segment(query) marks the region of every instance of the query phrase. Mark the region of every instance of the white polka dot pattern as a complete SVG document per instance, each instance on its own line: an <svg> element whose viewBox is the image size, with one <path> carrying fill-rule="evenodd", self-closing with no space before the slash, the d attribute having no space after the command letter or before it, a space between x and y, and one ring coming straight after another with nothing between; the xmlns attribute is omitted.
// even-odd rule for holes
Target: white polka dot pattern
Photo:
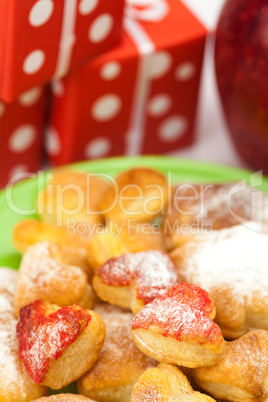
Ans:
<svg viewBox="0 0 268 402"><path fill-rule="evenodd" d="M122 68L120 63L115 61L113 61L106 63L101 69L100 74L103 80L110 81L115 79L120 75L121 71Z"/></svg>
<svg viewBox="0 0 268 402"><path fill-rule="evenodd" d="M42 92L42 88L38 86L24 93L18 98L19 102L22 106L28 107L33 105L40 99Z"/></svg>
<svg viewBox="0 0 268 402"><path fill-rule="evenodd" d="M167 142L171 142L175 141L179 139L184 135L186 130L187 130L188 124L186 119L182 116L171 116L169 117L163 121L159 128L159 136L162 141Z"/></svg>
<svg viewBox="0 0 268 402"><path fill-rule="evenodd" d="M64 86L63 81L59 80L53 80L51 84L51 88L54 96L59 97L63 96L65 92L65 90Z"/></svg>
<svg viewBox="0 0 268 402"><path fill-rule="evenodd" d="M98 5L98 0L81 0L79 4L79 11L81 15L87 15L94 11L94 10Z"/></svg>
<svg viewBox="0 0 268 402"><path fill-rule="evenodd" d="M171 107L172 103L172 100L170 96L166 94L160 94L155 96L149 101L148 108L148 113L153 117L159 117L163 115L168 112Z"/></svg>
<svg viewBox="0 0 268 402"><path fill-rule="evenodd" d="M0 101L0 119L2 117L5 112L5 107L4 103Z"/></svg>
<svg viewBox="0 0 268 402"><path fill-rule="evenodd" d="M119 113L122 106L122 102L120 98L115 94L107 94L97 99L93 105L92 110L92 115L95 120L100 121L107 121L112 119Z"/></svg>
<svg viewBox="0 0 268 402"><path fill-rule="evenodd" d="M104 41L109 35L112 29L113 25L113 17L109 14L103 14L98 17L95 20L92 24L89 30L89 40L94 43L98 43Z"/></svg>
<svg viewBox="0 0 268 402"><path fill-rule="evenodd" d="M40 0L35 3L30 12L29 17L29 23L34 27L38 27L44 25L50 18L53 12L54 6L54 4L52 0Z"/></svg>
<svg viewBox="0 0 268 402"><path fill-rule="evenodd" d="M153 79L158 79L162 77L167 74L171 67L172 63L172 59L171 55L167 52L162 51L154 54L151 56L149 76Z"/></svg>
<svg viewBox="0 0 268 402"><path fill-rule="evenodd" d="M192 78L194 75L196 71L196 69L195 65L191 62L184 62L178 66L175 72L175 76L177 80L182 81L186 81Z"/></svg>
<svg viewBox="0 0 268 402"><path fill-rule="evenodd" d="M85 156L90 159L103 157L107 155L110 151L112 145L110 139L105 137L101 137L95 139L88 143L85 150Z"/></svg>
<svg viewBox="0 0 268 402"><path fill-rule="evenodd" d="M23 152L27 150L32 146L36 139L37 134L34 126L25 124L27 125L25 125L19 126L11 135L9 141L9 147L11 151L15 153L19 153Z"/></svg>
<svg viewBox="0 0 268 402"><path fill-rule="evenodd" d="M39 71L42 67L45 61L45 54L43 51L39 49L40 50L35 50L30 53L26 58L24 61L23 66L23 70L25 74L30 75L34 74Z"/></svg>
<svg viewBox="0 0 268 402"><path fill-rule="evenodd" d="M49 155L54 156L58 155L60 153L61 149L61 145L59 136L57 131L54 127L50 127L47 132L46 135L46 141L45 146L47 151Z"/></svg>

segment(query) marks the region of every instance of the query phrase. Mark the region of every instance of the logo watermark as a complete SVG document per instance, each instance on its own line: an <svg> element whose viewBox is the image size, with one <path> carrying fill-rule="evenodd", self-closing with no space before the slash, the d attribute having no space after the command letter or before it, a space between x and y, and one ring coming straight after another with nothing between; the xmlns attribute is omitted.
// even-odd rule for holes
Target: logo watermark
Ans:
<svg viewBox="0 0 268 402"><path fill-rule="evenodd" d="M263 194L261 190L263 180L261 171L249 175L248 182L244 179L224 186L213 184L202 184L182 183L175 186L172 172L167 173L167 184L163 187L156 183L151 183L146 185L130 183L120 187L112 175L104 173L86 173L83 184L76 182L60 183L56 182L53 172L47 173L41 172L37 174L27 173L22 173L13 177L5 191L6 203L11 211L25 218L34 215L46 215L59 226L66 225L68 233L76 233L91 237L95 233L113 232L118 238L123 230L128 232L142 230L142 233L162 231L164 233L196 234L213 232L213 225L210 214L214 211L218 214L225 214L232 218L234 222L259 233L263 230ZM14 191L18 182L23 179L32 179L35 192L39 195L37 204L28 208L19 206L17 198ZM109 187L113 196L108 205L100 210L95 200L94 193L95 189L94 184L95 179L105 180ZM101 214L105 218L116 207L125 218L125 222L120 223L106 222L99 223L95 218ZM143 223L139 228L139 216L145 216L148 224ZM155 216L160 216L161 220L155 221ZM237 210L237 201L241 207Z"/></svg>

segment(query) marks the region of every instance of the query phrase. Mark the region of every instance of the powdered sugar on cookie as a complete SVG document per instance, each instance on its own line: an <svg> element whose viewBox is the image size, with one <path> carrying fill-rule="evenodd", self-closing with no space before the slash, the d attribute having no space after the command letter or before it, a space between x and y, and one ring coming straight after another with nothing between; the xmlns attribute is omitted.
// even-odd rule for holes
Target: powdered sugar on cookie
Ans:
<svg viewBox="0 0 268 402"><path fill-rule="evenodd" d="M84 272L78 267L64 264L64 257L62 248L57 244L53 242L40 242L42 243L37 243L28 248L22 259L19 272L18 285L18 290L20 294L16 294L16 298L22 295L24 290L27 289L28 293L31 292L35 295L30 301L24 296L26 303L24 305L35 299L42 298L47 299L47 295L52 293L51 287L53 284L53 289L60 289L61 294L64 294L69 291L70 283L72 284L72 291L82 295L85 290L87 282L87 278Z"/></svg>
<svg viewBox="0 0 268 402"><path fill-rule="evenodd" d="M13 314L13 309L14 295L16 287L18 272L10 268L2 268L1 266L0 271L0 313L6 313Z"/></svg>
<svg viewBox="0 0 268 402"><path fill-rule="evenodd" d="M185 340L194 340L201 344L207 343L223 342L220 329L213 321L210 317L214 318L214 304L207 292L195 285L188 283L181 283L175 287L171 288L166 294L157 298L152 302L146 305L135 317L132 322L132 329L141 328L148 329L153 326L159 327L163 336L168 336L178 340L181 342Z"/></svg>
<svg viewBox="0 0 268 402"><path fill-rule="evenodd" d="M100 378L104 375L103 370L105 370L104 365L112 362L110 369L110 380L112 379L116 385L120 381L119 368L120 366L122 371L126 370L126 364L128 368L131 361L137 367L141 367L145 369L156 365L156 361L142 353L138 348L133 340L130 330L133 318L133 314L118 307L111 305L104 304L96 306L95 310L104 320L106 327L106 338L98 359L91 371L96 378Z"/></svg>
<svg viewBox="0 0 268 402"><path fill-rule="evenodd" d="M17 321L13 316L13 300L17 277L17 272L9 268L1 268L0 271L0 374L0 393L3 400L26 400L27 396L30 392L34 392L37 397L42 395L41 391L38 390L37 386L33 384L25 370L18 356L18 346L16 336L16 327Z"/></svg>
<svg viewBox="0 0 268 402"><path fill-rule="evenodd" d="M13 269L4 267L0 267L0 295L3 291L6 292L7 292L13 296L14 296L17 280L18 272Z"/></svg>
<svg viewBox="0 0 268 402"><path fill-rule="evenodd" d="M26 370L35 383L41 383L47 371L52 360L57 360L62 354L66 348L76 340L79 334L83 332L91 319L88 311L76 306L64 307L50 314L46 318L46 310L49 305L45 302L40 299L24 307L20 311L20 315L16 330L18 342L18 354L22 361Z"/></svg>
<svg viewBox="0 0 268 402"><path fill-rule="evenodd" d="M142 252L134 254L125 254L117 258L113 258L98 268L98 274L106 285L115 286L129 286L132 280L136 280L137 294L138 299L142 299L146 303L148 303L158 296L163 294L171 287L179 283L179 280L175 270L175 267L168 255L160 251L153 251Z"/></svg>
<svg viewBox="0 0 268 402"><path fill-rule="evenodd" d="M250 299L254 296L268 297L268 235L263 233L258 233L241 225L230 228L216 231L211 236L197 236L195 240L188 243L180 250L179 248L170 255L177 260L178 272L185 281L194 283L201 287L209 292L218 288L222 288L226 287L231 290L234 296L241 300L246 297Z"/></svg>

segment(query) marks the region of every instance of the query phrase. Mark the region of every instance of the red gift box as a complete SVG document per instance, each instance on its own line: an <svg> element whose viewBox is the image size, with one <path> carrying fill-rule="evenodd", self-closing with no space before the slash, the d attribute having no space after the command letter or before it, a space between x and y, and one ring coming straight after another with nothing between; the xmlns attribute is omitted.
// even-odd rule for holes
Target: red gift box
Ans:
<svg viewBox="0 0 268 402"><path fill-rule="evenodd" d="M127 15L124 20L124 33L123 40L118 46L96 58L81 69L58 83L53 89L54 95L51 127L47 139L48 152L54 164L61 164L83 159L125 154L129 155L140 154L165 153L192 143L196 108L206 33L204 26L198 21L184 4L177 0L139 0L139 4L148 3L144 8L135 8L133 4L136 0L129 0L130 5L127 9Z"/></svg>
<svg viewBox="0 0 268 402"><path fill-rule="evenodd" d="M35 86L49 81L53 78L61 78L67 73L82 62L113 45L118 41L121 35L121 28L124 0L0 0L0 98L6 102L13 101L23 92Z"/></svg>
<svg viewBox="0 0 268 402"><path fill-rule="evenodd" d="M12 178L18 179L28 172L36 172L40 167L41 161L42 144L43 140L42 136L43 126L45 99L43 87L35 87L20 96L14 103L6 104L0 101L0 188L8 184Z"/></svg>

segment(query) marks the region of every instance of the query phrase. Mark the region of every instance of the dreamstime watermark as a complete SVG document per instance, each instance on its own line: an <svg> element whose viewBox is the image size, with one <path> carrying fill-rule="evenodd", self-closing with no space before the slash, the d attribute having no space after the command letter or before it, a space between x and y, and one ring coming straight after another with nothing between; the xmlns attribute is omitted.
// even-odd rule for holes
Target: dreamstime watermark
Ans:
<svg viewBox="0 0 268 402"><path fill-rule="evenodd" d="M139 185L128 183L124 186L119 187L117 182L113 176L105 173L87 173L84 184L74 183L61 184L54 181L54 176L53 172L47 173L41 172L37 174L24 173L13 177L6 190L6 203L9 209L18 215L26 217L38 214L53 217L53 221L59 226L66 225L68 232L71 232L90 236L94 233L102 233L107 230L115 232L115 236L119 236L123 230L129 231L138 230L139 216L146 216L146 221L151 221L147 226L143 223L140 230L144 233L149 230L153 233L160 230L166 233L174 233L178 232L184 234L209 233L213 232L213 225L208 218L209 212L215 208L223 208L222 213L228 214L236 223L258 232L262 232L263 216L262 171L249 176L248 185L245 179L228 185L223 194L214 190L219 186L211 184L203 184L197 185L189 183L182 183L175 186L172 172L167 173L167 184L164 188L157 183L143 184ZM93 181L98 178L106 181L112 190L113 197L108 204L101 211L102 216L106 216L116 208L124 215L126 221L119 225L111 222L99 223L93 218L100 214L100 210L96 205L94 194L95 189ZM16 195L17 182L28 177L33 180L34 193L39 194L37 205L21 206ZM163 216L167 217L159 223L154 222L155 216ZM223 199L214 201L211 195L216 192ZM242 212L236 209L237 199L243 204ZM173 221L168 218L177 214L177 218ZM81 216L90 218L81 221ZM243 210L247 210L246 217ZM254 227L251 221L255 222ZM191 216L196 218L191 220ZM45 187L46 191L42 192Z"/></svg>

